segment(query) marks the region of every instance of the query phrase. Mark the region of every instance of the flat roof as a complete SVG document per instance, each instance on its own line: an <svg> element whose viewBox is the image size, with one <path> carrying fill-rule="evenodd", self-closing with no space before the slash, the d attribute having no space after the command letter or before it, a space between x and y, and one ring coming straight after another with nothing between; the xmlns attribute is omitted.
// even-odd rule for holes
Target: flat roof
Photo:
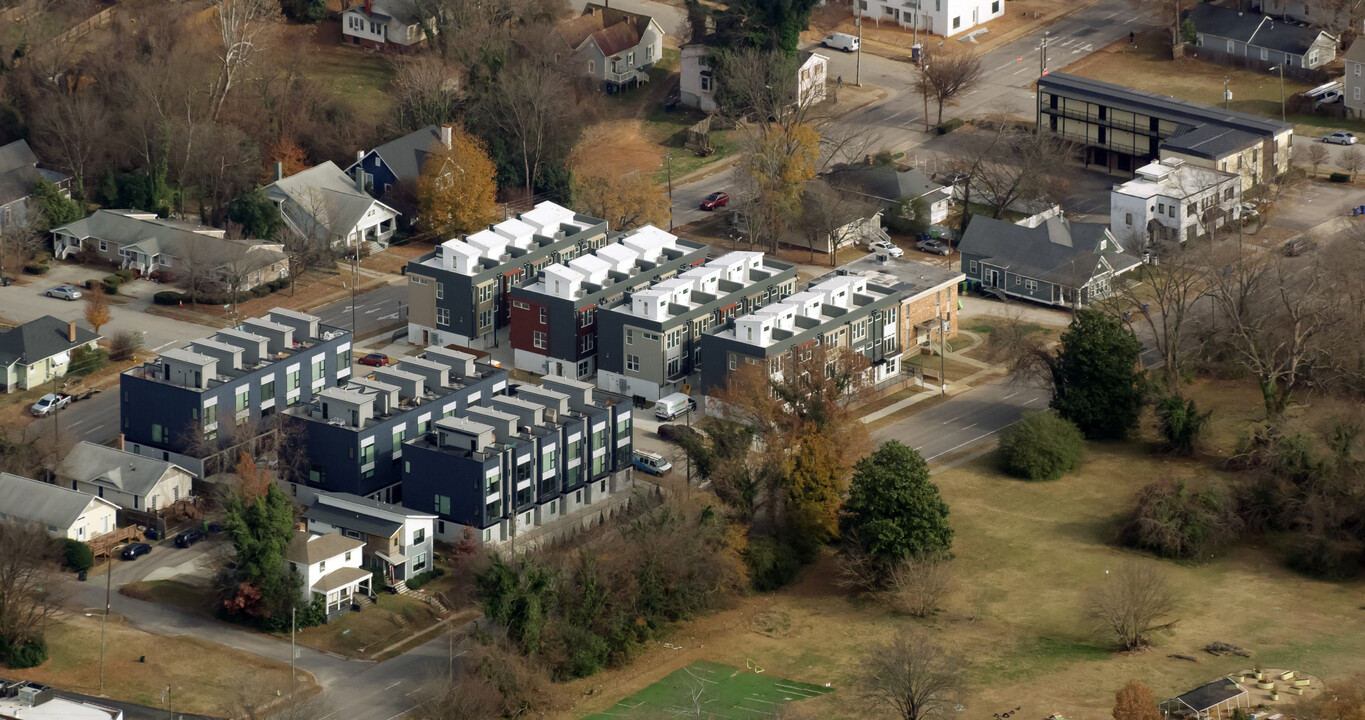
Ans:
<svg viewBox="0 0 1365 720"><path fill-rule="evenodd" d="M1051 73L1037 80L1039 92L1057 90L1069 96L1093 100L1107 106L1142 112L1180 121L1193 121L1197 124L1212 123L1261 135L1275 135L1293 130L1292 124L1248 114L1182 100L1170 96L1157 94L1065 73Z"/></svg>

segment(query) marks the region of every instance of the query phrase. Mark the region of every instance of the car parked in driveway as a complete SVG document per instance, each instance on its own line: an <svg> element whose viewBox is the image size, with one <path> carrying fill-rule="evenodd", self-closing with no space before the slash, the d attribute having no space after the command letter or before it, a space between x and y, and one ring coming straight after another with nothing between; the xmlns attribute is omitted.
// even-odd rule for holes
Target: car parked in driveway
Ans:
<svg viewBox="0 0 1365 720"><path fill-rule="evenodd" d="M904 253L903 250L890 241L883 240L874 242L869 245L870 251L876 253L885 253L893 257L902 257Z"/></svg>
<svg viewBox="0 0 1365 720"><path fill-rule="evenodd" d="M191 529L177 535L174 541L177 547L184 548L188 548L205 537L205 533L201 530L197 529Z"/></svg>
<svg viewBox="0 0 1365 720"><path fill-rule="evenodd" d="M1311 241L1301 238L1297 238L1286 242L1283 247L1283 254L1288 257L1296 257L1315 247Z"/></svg>
<svg viewBox="0 0 1365 720"><path fill-rule="evenodd" d="M1326 143L1346 145L1351 145L1356 144L1357 140L1356 136L1352 133L1342 131L1323 136L1322 142Z"/></svg>
<svg viewBox="0 0 1365 720"><path fill-rule="evenodd" d="M126 561L131 561L142 555L149 553L151 549L150 545L146 543L134 543L125 547L121 554L121 558Z"/></svg>
<svg viewBox="0 0 1365 720"><path fill-rule="evenodd" d="M374 367L380 367L389 365L390 361L387 355L380 353L371 353L360 358L359 363L362 365Z"/></svg>
<svg viewBox="0 0 1365 720"><path fill-rule="evenodd" d="M666 441L678 441L685 437L690 437L700 440L702 435L698 430L686 425L662 424L658 426L656 431L660 438Z"/></svg>
<svg viewBox="0 0 1365 720"><path fill-rule="evenodd" d="M917 242L916 247L920 251L928 253L947 256L951 254L950 248L945 243L940 240L931 238L926 238Z"/></svg>
<svg viewBox="0 0 1365 720"><path fill-rule="evenodd" d="M54 412L62 410L69 405L72 400L72 395L65 393L49 393L44 395L35 403L31 407L31 413L36 417L44 417Z"/></svg>
<svg viewBox="0 0 1365 720"><path fill-rule="evenodd" d="M729 199L729 195L723 192L714 192L705 197L700 203L699 208L702 210L715 210L728 205Z"/></svg>
<svg viewBox="0 0 1365 720"><path fill-rule="evenodd" d="M79 300L82 296L82 292L77 288L69 285L64 285L51 288L46 291L46 296L69 301Z"/></svg>

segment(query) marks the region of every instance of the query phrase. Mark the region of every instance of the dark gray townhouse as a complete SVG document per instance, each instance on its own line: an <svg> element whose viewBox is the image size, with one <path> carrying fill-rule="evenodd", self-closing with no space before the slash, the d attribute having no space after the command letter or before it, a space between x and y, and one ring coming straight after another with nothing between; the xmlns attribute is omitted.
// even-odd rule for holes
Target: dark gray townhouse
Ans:
<svg viewBox="0 0 1365 720"><path fill-rule="evenodd" d="M650 224L623 234L615 234L611 242L592 253L561 263L546 266L535 283L512 289L510 338L514 351L514 367L537 374L586 379L597 372L596 358L599 344L597 318L603 310L621 302L626 293L640 290L704 262L709 250L707 245L683 239Z"/></svg>
<svg viewBox="0 0 1365 720"><path fill-rule="evenodd" d="M438 536L446 540L459 540L467 527L483 543L493 545L505 543L552 522L598 505L629 488L633 445L630 401L622 396L594 389L590 384L571 379L546 377L540 386L516 385L508 393L458 416L437 420L433 430L405 443L403 459L403 491L407 507L437 515Z"/></svg>
<svg viewBox="0 0 1365 720"><path fill-rule="evenodd" d="M725 387L730 373L747 364L766 366L771 373L783 372L802 349L816 345L845 348L865 355L873 368L872 381L879 383L891 379L901 371L900 359L904 349L898 341L900 334L902 292L892 287L871 283L864 275L843 275L813 282L804 291L790 295L781 301L713 328L701 338L701 353L708 359L701 372L700 394L708 394Z"/></svg>
<svg viewBox="0 0 1365 720"><path fill-rule="evenodd" d="M717 356L703 352L702 337L712 328L724 325L728 319L749 313L794 293L796 282L796 266L765 257L761 252L738 251L726 254L634 293L616 306L598 313L598 388L651 401L682 389L684 384L706 363L715 365Z"/></svg>
<svg viewBox="0 0 1365 720"><path fill-rule="evenodd" d="M351 332L323 324L317 317L277 307L261 318L254 318L178 348L165 351L157 360L125 371L120 378L120 417L125 450L177 464L202 477L217 471L220 464L205 461L230 444L237 429L249 425L259 433L262 422L288 407L311 402L320 392L351 375Z"/></svg>
<svg viewBox="0 0 1365 720"><path fill-rule="evenodd" d="M607 222L575 213L552 202L542 202L532 209L476 233L442 243L434 251L407 263L409 341L423 345L454 345L483 349L497 344L497 330L508 325L510 308L508 294L512 288L535 281L544 266L570 261L607 244Z"/></svg>
<svg viewBox="0 0 1365 720"><path fill-rule="evenodd" d="M306 443L309 471L304 488L290 488L295 497L304 497L309 489L352 494L387 503L402 503L402 462L404 442L433 431L435 423L489 403L507 389L508 370L477 362L469 354L433 347L418 358L408 358L389 367L369 368L367 375L317 393L312 402L289 409L289 420L303 423L302 440Z"/></svg>

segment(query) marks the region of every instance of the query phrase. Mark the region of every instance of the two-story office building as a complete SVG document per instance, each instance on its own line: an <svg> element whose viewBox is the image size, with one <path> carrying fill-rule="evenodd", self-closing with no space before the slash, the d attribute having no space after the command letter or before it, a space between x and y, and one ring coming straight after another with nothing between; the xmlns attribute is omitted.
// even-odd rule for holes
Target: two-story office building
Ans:
<svg viewBox="0 0 1365 720"><path fill-rule="evenodd" d="M285 408L311 402L318 393L351 375L351 332L323 324L318 317L277 307L261 318L253 318L182 347L165 351L154 361L126 371L120 376L120 416L126 451L174 463L201 477L219 470L218 462L204 463L232 440L240 427L258 433L266 420Z"/></svg>
<svg viewBox="0 0 1365 720"><path fill-rule="evenodd" d="M900 374L903 349L899 343L902 293L895 288L874 284L862 275L842 275L814 282L804 290L711 330L702 336L700 349L708 361L701 369L700 393L710 394L725 387L732 372L745 365L760 365L773 374L782 373L792 366L804 349L818 345L826 349L839 348L859 353L866 357L873 371L869 382L882 383Z"/></svg>
<svg viewBox="0 0 1365 720"><path fill-rule="evenodd" d="M598 314L599 329L598 388L651 401L679 390L688 377L697 373L704 359L710 361L717 356L704 354L701 339L710 328L723 325L728 319L751 312L794 293L796 282L796 266L766 257L759 252L733 251L630 295L629 300Z"/></svg>
<svg viewBox="0 0 1365 720"><path fill-rule="evenodd" d="M433 431L405 443L403 479L405 506L437 515L437 534L444 540L459 540L467 528L484 544L499 545L542 527L598 506L605 508L607 499L629 488L633 447L630 400L572 379L545 377L540 386L520 385L484 406L470 408L460 416L438 420Z"/></svg>
<svg viewBox="0 0 1365 720"><path fill-rule="evenodd" d="M1038 127L1082 146L1086 165L1099 165L1111 172L1133 172L1154 160L1175 157L1195 165L1241 174L1244 191L1283 175L1290 167L1293 126L1284 122L1190 102L1064 73L1052 73L1038 80Z"/></svg>
<svg viewBox="0 0 1365 720"><path fill-rule="evenodd" d="M306 488L359 495L387 503L401 503L403 442L431 431L435 421L465 412L506 391L508 370L476 362L472 355L431 346L420 358L408 358L391 366L371 368L365 377L356 377L343 386L324 389L311 402L289 409L289 420L305 423L300 440L306 443L309 467ZM305 488L290 488L295 497L308 493Z"/></svg>
<svg viewBox="0 0 1365 720"><path fill-rule="evenodd" d="M620 236L591 254L545 267L538 282L511 290L511 337L515 368L539 374L584 379L595 374L598 343L596 320L601 311L621 301L625 293L644 289L653 283L671 278L680 272L705 261L709 248L703 244L681 239L650 224Z"/></svg>
<svg viewBox="0 0 1365 720"><path fill-rule="evenodd" d="M424 345L458 345L482 350L497 343L497 330L509 324L509 290L534 281L545 266L570 261L607 243L607 225L603 220L580 215L551 202L542 202L533 209L473 234L444 242L433 251L407 263L409 342Z"/></svg>
<svg viewBox="0 0 1365 720"><path fill-rule="evenodd" d="M1191 165L1177 158L1168 159L1139 168L1134 179L1114 187L1111 192L1110 234L1132 252L1140 253L1140 249L1155 242L1169 240L1183 243L1193 238L1207 236L1240 219L1241 181L1237 174Z"/></svg>

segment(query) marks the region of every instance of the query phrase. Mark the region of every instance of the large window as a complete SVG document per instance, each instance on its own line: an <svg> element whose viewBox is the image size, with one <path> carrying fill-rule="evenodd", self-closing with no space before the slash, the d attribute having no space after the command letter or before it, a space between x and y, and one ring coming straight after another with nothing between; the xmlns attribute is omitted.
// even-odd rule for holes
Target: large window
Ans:
<svg viewBox="0 0 1365 720"><path fill-rule="evenodd" d="M436 495L434 497L434 510L439 514L446 515L450 515L450 496Z"/></svg>
<svg viewBox="0 0 1365 720"><path fill-rule="evenodd" d="M217 404L204 406L204 415L203 426L211 426L216 424L218 420L217 409Z"/></svg>
<svg viewBox="0 0 1365 720"><path fill-rule="evenodd" d="M338 372L351 366L351 351L348 347L348 349L338 351L337 357L336 359Z"/></svg>
<svg viewBox="0 0 1365 720"><path fill-rule="evenodd" d="M436 308L436 320L438 325L443 326L449 326L450 322L449 309L445 308Z"/></svg>
<svg viewBox="0 0 1365 720"><path fill-rule="evenodd" d="M626 369L629 371L639 371L640 365L639 357L636 355L628 354L625 356L626 360Z"/></svg>
<svg viewBox="0 0 1365 720"><path fill-rule="evenodd" d="M484 310L479 315L479 325L480 329L490 327L493 323L493 310Z"/></svg>
<svg viewBox="0 0 1365 720"><path fill-rule="evenodd" d="M537 349L545 349L547 346L547 337L545 332L539 331L533 331L533 347Z"/></svg>
<svg viewBox="0 0 1365 720"><path fill-rule="evenodd" d="M247 409L249 402L249 387L242 387L236 391L235 398L235 411L240 412Z"/></svg>
<svg viewBox="0 0 1365 720"><path fill-rule="evenodd" d="M399 428L394 431L392 438L392 448L394 452L398 452L402 450L402 445L405 439L406 428Z"/></svg>

